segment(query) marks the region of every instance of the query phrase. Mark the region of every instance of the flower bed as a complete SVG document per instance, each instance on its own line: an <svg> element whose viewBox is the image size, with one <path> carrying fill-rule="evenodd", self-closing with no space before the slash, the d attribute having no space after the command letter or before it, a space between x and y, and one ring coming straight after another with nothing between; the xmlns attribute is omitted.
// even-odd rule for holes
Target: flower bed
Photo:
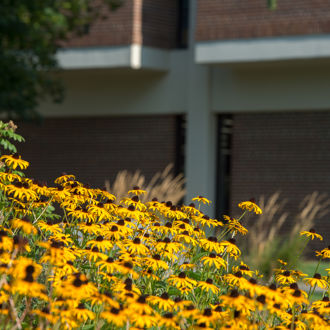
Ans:
<svg viewBox="0 0 330 330"><path fill-rule="evenodd" d="M270 283L264 283L261 274L241 261L241 252L235 241L236 235L248 235L248 229L242 226L241 221L246 212L263 213L253 200L238 204L243 213L235 219L225 215L222 219L211 219L200 210L201 204L211 203L204 197L198 196L188 205L174 205L169 201L158 201L156 198L143 204L140 200L145 191L135 186L122 200L117 201L115 196L102 189L89 187L78 181L74 175L64 174L56 179L52 188L27 177L22 173L30 164L15 153L15 146L10 143L10 139L23 140L15 132L13 124L0 124L1 145L11 152L1 155L0 183L1 187L0 246L0 321L4 328L69 329L73 328L94 329L218 329L222 328L243 329L285 329L329 329L329 268L327 277L317 273L311 278L280 260ZM324 239L312 230L301 233L306 242L310 239ZM319 260L330 258L330 247L315 252ZM322 299L312 302L312 297L316 287L323 289ZM307 293L300 289L298 282L303 280L308 285ZM214 235L205 235L213 230Z"/></svg>

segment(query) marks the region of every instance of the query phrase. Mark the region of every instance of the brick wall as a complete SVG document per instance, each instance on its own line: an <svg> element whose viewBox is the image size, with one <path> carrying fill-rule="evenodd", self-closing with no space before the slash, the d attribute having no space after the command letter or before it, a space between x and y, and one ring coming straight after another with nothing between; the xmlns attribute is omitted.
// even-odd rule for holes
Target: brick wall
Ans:
<svg viewBox="0 0 330 330"><path fill-rule="evenodd" d="M142 44L149 46L163 48L172 48L176 47L177 31L178 0L124 0L122 6L114 11L109 11L104 5L103 9L104 13L108 17L105 19L100 19L90 26L88 34L81 37L75 37L65 44L66 47L106 46L128 45L133 43Z"/></svg>
<svg viewBox="0 0 330 330"><path fill-rule="evenodd" d="M108 18L104 19L99 19L90 26L89 33L80 37L75 37L63 45L70 47L102 46L107 46L128 45L132 43L133 19L133 0L125 0L122 6L114 11L110 11L106 6L103 6L104 15Z"/></svg>
<svg viewBox="0 0 330 330"><path fill-rule="evenodd" d="M143 0L143 16L142 14L143 21L142 25L143 43L144 45L162 48L175 48L176 44L178 11L178 0Z"/></svg>
<svg viewBox="0 0 330 330"><path fill-rule="evenodd" d="M55 178L63 172L75 174L79 180L92 186L103 187L105 179L113 180L117 172L124 169L132 171L140 169L148 180L158 171L163 170L170 162L174 163L176 159L176 116L132 116L128 117L76 118L46 119L40 127L34 124L20 123L18 132L24 136L26 141L19 151L25 159L32 163L27 171L28 176L45 181L52 185Z"/></svg>
<svg viewBox="0 0 330 330"><path fill-rule="evenodd" d="M262 195L269 196L277 191L281 191L281 199L288 199L285 210L290 212L289 220L297 213L299 204L306 195L316 191L330 195L330 112L311 112L307 113L247 114L233 115L232 155L231 164L231 188L232 212L237 215L239 211L237 203L241 201L248 200L253 197L257 199ZM330 234L329 214L317 222L315 228L327 238ZM283 231L288 230L291 225L287 225ZM329 244L325 242L321 246Z"/></svg>
<svg viewBox="0 0 330 330"><path fill-rule="evenodd" d="M274 11L267 9L267 0L199 0L198 4L196 36L197 41L228 39L253 38L274 36L293 35L319 34L330 33L330 5L329 1L323 0L298 0L294 1L278 0L278 8Z"/></svg>

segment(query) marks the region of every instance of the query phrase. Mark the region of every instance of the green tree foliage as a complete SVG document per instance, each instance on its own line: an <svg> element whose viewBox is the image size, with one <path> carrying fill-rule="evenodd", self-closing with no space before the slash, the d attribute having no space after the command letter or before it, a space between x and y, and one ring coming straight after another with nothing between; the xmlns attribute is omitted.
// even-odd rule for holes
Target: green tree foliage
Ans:
<svg viewBox="0 0 330 330"><path fill-rule="evenodd" d="M55 55L62 43L72 36L86 33L86 27L104 14L104 10L99 10L106 4L112 10L120 6L122 0L102 0L98 1L90 0L0 0L0 112L6 113L9 118L16 118L31 119L37 116L36 108L41 99L47 97L56 102L62 101L63 95L63 87L54 74L58 69L58 64Z"/></svg>

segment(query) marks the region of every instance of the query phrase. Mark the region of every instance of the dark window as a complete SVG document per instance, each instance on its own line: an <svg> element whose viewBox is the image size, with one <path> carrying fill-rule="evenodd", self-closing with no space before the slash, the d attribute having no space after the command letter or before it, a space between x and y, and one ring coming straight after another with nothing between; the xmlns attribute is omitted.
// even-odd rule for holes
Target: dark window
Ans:
<svg viewBox="0 0 330 330"><path fill-rule="evenodd" d="M216 198L216 215L219 219L224 214L228 214L230 206L230 190L231 168L231 152L232 130L233 120L231 115L219 115L218 118L218 133L217 146L217 175Z"/></svg>

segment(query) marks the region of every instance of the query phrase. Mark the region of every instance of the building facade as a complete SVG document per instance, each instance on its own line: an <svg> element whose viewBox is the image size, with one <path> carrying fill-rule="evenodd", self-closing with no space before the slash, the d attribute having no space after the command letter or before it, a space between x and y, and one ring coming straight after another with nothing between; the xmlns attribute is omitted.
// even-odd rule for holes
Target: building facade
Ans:
<svg viewBox="0 0 330 330"><path fill-rule="evenodd" d="M265 0L238 1L228 0L125 0L123 6L114 12L105 12L108 17L89 27L89 34L69 42L58 55L62 70L60 74L67 88L67 97L62 105L42 104L40 110L46 117L43 127L22 126L27 141L25 153L39 174L44 170L46 179L65 171L76 171L82 180L100 184L121 169L140 169L149 177L172 161L178 171L183 168L187 179L188 199L196 195L203 195L214 201L209 214L215 217L229 210L237 213L236 202L281 191L282 197L288 199L288 209L294 215L302 198L314 191L330 194L330 50L330 7L327 1L319 0L278 1L278 8L274 11L268 10ZM323 218L322 231L330 232L329 221Z"/></svg>

